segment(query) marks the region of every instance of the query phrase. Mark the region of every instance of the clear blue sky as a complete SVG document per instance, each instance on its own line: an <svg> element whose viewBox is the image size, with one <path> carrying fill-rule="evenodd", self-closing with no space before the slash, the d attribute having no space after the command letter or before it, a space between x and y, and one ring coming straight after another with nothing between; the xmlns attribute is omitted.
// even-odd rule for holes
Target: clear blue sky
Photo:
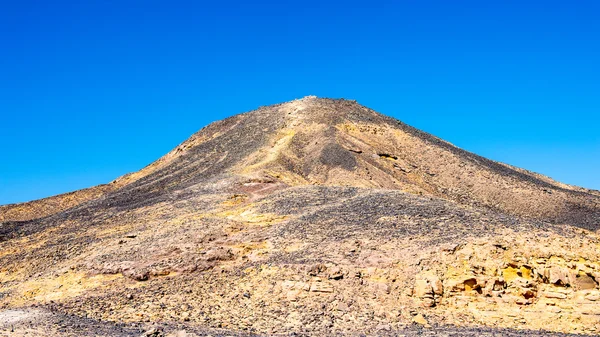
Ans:
<svg viewBox="0 0 600 337"><path fill-rule="evenodd" d="M600 1L337 1L259 2L237 1L21 1L3 1L0 18L0 204L26 201L111 181L122 174L137 170L161 156L209 122L262 106L311 95L350 98L486 157L533 170L571 184L600 190Z"/></svg>

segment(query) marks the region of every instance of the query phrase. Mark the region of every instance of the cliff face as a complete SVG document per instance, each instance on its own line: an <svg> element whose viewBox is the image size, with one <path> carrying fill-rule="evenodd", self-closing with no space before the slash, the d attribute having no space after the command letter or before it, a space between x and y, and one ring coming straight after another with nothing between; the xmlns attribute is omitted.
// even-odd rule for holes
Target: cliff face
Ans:
<svg viewBox="0 0 600 337"><path fill-rule="evenodd" d="M482 158L351 101L308 98L263 108L211 124L152 165L106 185L25 204L0 207L0 305L7 310L35 305L99 322L157 322L172 330L176 326L192 331L213 328L264 333L389 333L438 324L445 330L480 326L592 333L600 328L598 229L600 225L600 195L594 191L565 185L534 173Z"/></svg>

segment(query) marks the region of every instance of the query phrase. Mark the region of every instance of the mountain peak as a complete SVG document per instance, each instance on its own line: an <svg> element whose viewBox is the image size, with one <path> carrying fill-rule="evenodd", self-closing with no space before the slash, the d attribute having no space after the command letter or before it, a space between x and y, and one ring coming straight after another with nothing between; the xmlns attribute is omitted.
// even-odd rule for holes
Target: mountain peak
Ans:
<svg viewBox="0 0 600 337"><path fill-rule="evenodd" d="M31 204L6 206L0 213L0 220L27 219L24 213L42 210L44 215L63 204L67 208L112 190L105 198L109 203L122 205L157 202L170 198L173 193L216 179L273 179L283 186L316 185L382 188L441 198L467 205L475 205L516 215L554 222L564 222L587 228L598 228L599 195L591 191L559 183L547 177L486 159L458 148L449 143L361 105L354 100L323 98L307 96L296 100L264 107L208 125L166 155L142 170L122 177L108 185L72 193L62 200L60 196Z"/></svg>

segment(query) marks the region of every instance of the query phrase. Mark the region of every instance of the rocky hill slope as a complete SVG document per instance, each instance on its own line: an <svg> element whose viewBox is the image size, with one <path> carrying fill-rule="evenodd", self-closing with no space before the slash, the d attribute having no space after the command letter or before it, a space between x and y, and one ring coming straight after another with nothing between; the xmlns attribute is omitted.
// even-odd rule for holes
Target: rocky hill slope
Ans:
<svg viewBox="0 0 600 337"><path fill-rule="evenodd" d="M0 207L0 311L0 330L10 328L14 333L46 332L52 319L64 322L57 335L131 335L144 331L154 334L221 334L407 334L429 332L468 335L494 334L596 333L600 328L600 243L597 232L600 225L600 193L559 183L544 176L482 158L351 101L310 97L263 108L208 125L154 164L106 185L23 204Z"/></svg>

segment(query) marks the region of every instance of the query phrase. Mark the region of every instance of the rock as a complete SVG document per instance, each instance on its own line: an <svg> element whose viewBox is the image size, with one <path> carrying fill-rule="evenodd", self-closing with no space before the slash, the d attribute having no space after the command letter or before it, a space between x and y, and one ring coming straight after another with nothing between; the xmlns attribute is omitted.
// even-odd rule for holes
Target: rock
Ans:
<svg viewBox="0 0 600 337"><path fill-rule="evenodd" d="M519 305L528 305L533 303L533 301L534 300L521 297L517 297L515 300L515 303Z"/></svg>
<svg viewBox="0 0 600 337"><path fill-rule="evenodd" d="M553 313L561 313L562 311L563 310L558 307L550 306L552 307L547 308L546 310Z"/></svg>
<svg viewBox="0 0 600 337"><path fill-rule="evenodd" d="M288 301L296 301L298 298L300 290L290 290L285 293L285 296Z"/></svg>
<svg viewBox="0 0 600 337"><path fill-rule="evenodd" d="M390 293L391 289L390 285L386 283L382 283L379 282L372 284L372 288L376 291L374 292L382 292L388 294Z"/></svg>
<svg viewBox="0 0 600 337"><path fill-rule="evenodd" d="M598 285L594 279L586 274L580 274L579 276L578 274L575 280L575 285L578 289L582 290L586 290L595 289Z"/></svg>
<svg viewBox="0 0 600 337"><path fill-rule="evenodd" d="M526 279L522 277L517 277L512 281L511 285L512 287L519 288L533 289L536 287L536 283L531 280Z"/></svg>
<svg viewBox="0 0 600 337"><path fill-rule="evenodd" d="M160 327L153 327L149 329L141 336L146 337L157 337L164 336L163 329Z"/></svg>
<svg viewBox="0 0 600 337"><path fill-rule="evenodd" d="M486 282L486 285L482 291L483 294L488 297L495 296L499 294L504 290L506 285L503 279L491 279Z"/></svg>
<svg viewBox="0 0 600 337"><path fill-rule="evenodd" d="M548 280L550 284L552 284L562 286L566 286L570 284L568 275L569 275L568 271L563 268L554 266L549 269L548 276Z"/></svg>
<svg viewBox="0 0 600 337"><path fill-rule="evenodd" d="M525 288L520 288L519 291L519 295L522 296L526 299L531 299L535 297L536 296L536 292L534 290Z"/></svg>
<svg viewBox="0 0 600 337"><path fill-rule="evenodd" d="M414 292L414 296L419 298L432 297L433 297L433 289L431 285L428 280L424 279L418 279L415 281Z"/></svg>
<svg viewBox="0 0 600 337"><path fill-rule="evenodd" d="M449 292L459 292L476 290L481 289L481 285L477 284L477 280L474 276L468 275L461 275L457 277L445 280L444 288Z"/></svg>
<svg viewBox="0 0 600 337"><path fill-rule="evenodd" d="M585 299L591 301L599 301L600 299L600 292L596 291L592 292L591 292L585 296Z"/></svg>
<svg viewBox="0 0 600 337"><path fill-rule="evenodd" d="M381 324L377 326L376 326L375 330L380 331L389 331L391 330L391 326L388 324Z"/></svg>
<svg viewBox="0 0 600 337"><path fill-rule="evenodd" d="M443 287L442 283L437 276L429 274L418 275L415 283L413 293L414 296L420 299L422 305L426 307L431 307L435 306L437 300L443 293Z"/></svg>
<svg viewBox="0 0 600 337"><path fill-rule="evenodd" d="M576 308L577 311L580 312L585 315L592 315L597 316L595 315L600 315L600 306L596 303L580 303Z"/></svg>
<svg viewBox="0 0 600 337"><path fill-rule="evenodd" d="M137 281L147 281L149 278L149 273L148 271L140 270L127 270L129 271L123 272L123 275Z"/></svg>
<svg viewBox="0 0 600 337"><path fill-rule="evenodd" d="M312 276L316 276L325 271L328 268L323 264L317 264L312 266L311 266L308 271L308 275Z"/></svg>
<svg viewBox="0 0 600 337"><path fill-rule="evenodd" d="M344 276L342 271L340 267L336 266L329 269L328 276L329 279L338 280L343 279Z"/></svg>
<svg viewBox="0 0 600 337"><path fill-rule="evenodd" d="M547 298L564 299L568 298L567 297L567 295L562 293L557 292L553 292L549 291L547 292L545 292L544 295Z"/></svg>
<svg viewBox="0 0 600 337"><path fill-rule="evenodd" d="M231 249L230 248L222 247L217 247L213 249L212 249L207 252L206 251L205 257L206 261L210 262L215 261L228 261L233 259L234 255Z"/></svg>
<svg viewBox="0 0 600 337"><path fill-rule="evenodd" d="M334 290L333 286L330 283L321 281L315 281L311 283L309 292L315 292L332 293Z"/></svg>
<svg viewBox="0 0 600 337"><path fill-rule="evenodd" d="M344 312L344 313L349 311L350 310L348 304L344 303L345 302L340 302L339 304L338 302L337 308L339 311Z"/></svg>
<svg viewBox="0 0 600 337"><path fill-rule="evenodd" d="M439 295L439 296L443 295L443 284L440 279L436 277L435 279L430 280L431 286L432 284L432 289L435 295Z"/></svg>
<svg viewBox="0 0 600 337"><path fill-rule="evenodd" d="M431 327L428 322L422 314L417 314L417 315L413 317L412 322L423 326L428 328Z"/></svg>
<svg viewBox="0 0 600 337"><path fill-rule="evenodd" d="M476 278L469 278L464 281L464 285L465 291L476 291L481 292L481 286Z"/></svg>

